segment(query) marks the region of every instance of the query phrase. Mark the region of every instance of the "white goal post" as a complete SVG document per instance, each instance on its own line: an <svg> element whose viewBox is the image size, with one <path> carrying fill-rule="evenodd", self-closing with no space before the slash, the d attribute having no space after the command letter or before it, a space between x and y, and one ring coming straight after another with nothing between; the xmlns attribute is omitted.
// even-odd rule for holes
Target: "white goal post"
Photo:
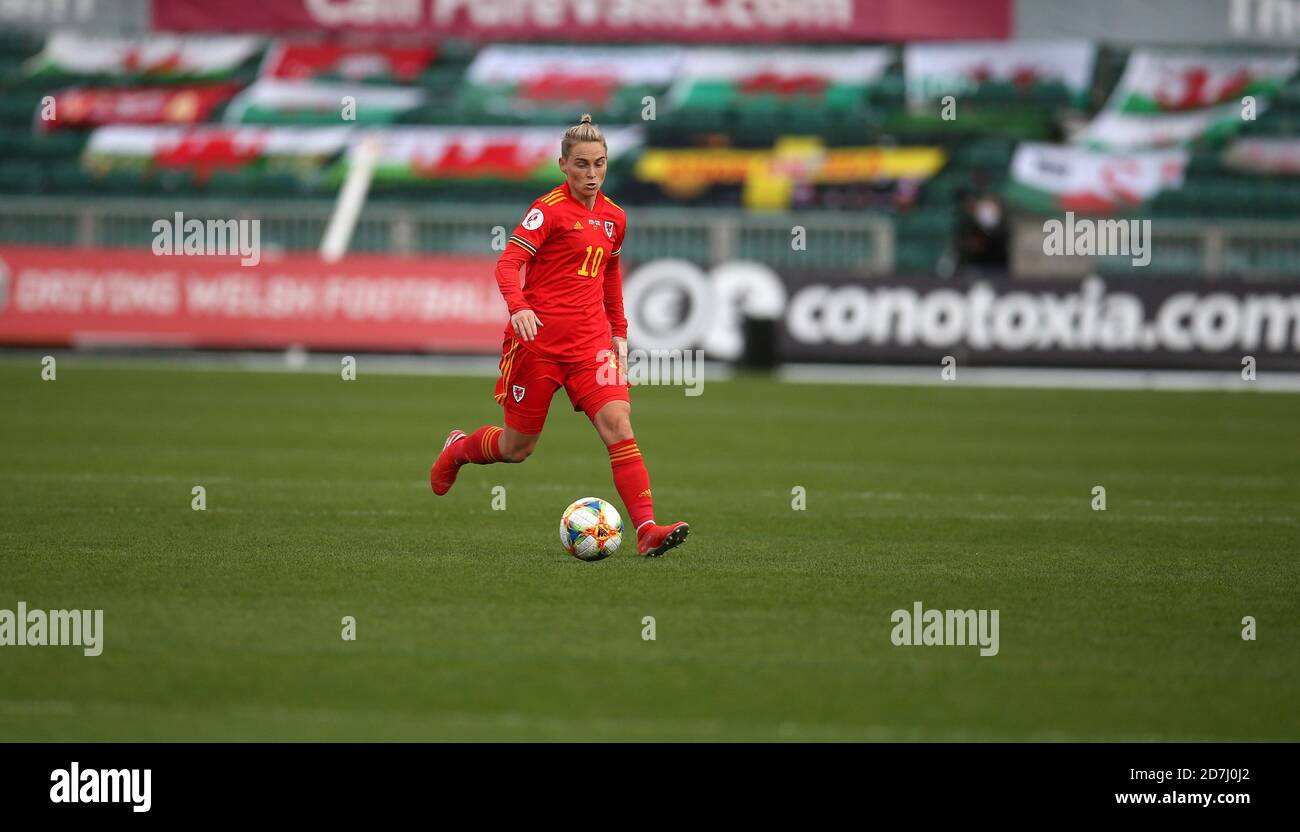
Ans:
<svg viewBox="0 0 1300 832"><path fill-rule="evenodd" d="M339 194L336 204L319 249L320 257L327 262L336 262L346 253L362 207L365 201L379 152L380 142L377 136L370 134L363 138L350 152L347 176Z"/></svg>

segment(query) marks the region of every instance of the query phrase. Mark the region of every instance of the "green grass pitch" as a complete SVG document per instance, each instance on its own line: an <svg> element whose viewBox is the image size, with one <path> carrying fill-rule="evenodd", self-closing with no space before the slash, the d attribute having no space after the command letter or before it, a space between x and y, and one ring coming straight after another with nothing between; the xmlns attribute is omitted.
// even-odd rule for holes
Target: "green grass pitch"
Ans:
<svg viewBox="0 0 1300 832"><path fill-rule="evenodd" d="M77 647L0 647L0 740L421 740L428 739L949 740L1300 740L1300 396L1267 394L1116 392L784 385L758 378L709 383L697 399L671 387L634 389L634 424L653 479L659 519L691 521L691 539L660 561L635 558L630 544L606 562L583 564L560 551L557 518L571 499L592 494L618 502L601 442L560 393L535 456L522 466L466 467L450 496L432 497L427 467L449 429L499 422L489 379L369 375L362 357L355 382L331 375L111 367L69 358L43 383L37 358L1 361L0 608L104 608L104 654L86 658ZM928 608L1000 609L1000 654L984 658L972 647L894 647L889 615L918 600ZM206 488L207 511L191 510L193 486ZM357 619L356 641L341 639L343 616ZM494 485L506 487L506 511L491 509ZM793 487L806 488L806 511L791 510ZM1242 617L1257 619L1257 639L1242 640ZM1091 510L1096 485L1106 487L1106 511ZM641 639L645 615L656 617L656 640Z"/></svg>

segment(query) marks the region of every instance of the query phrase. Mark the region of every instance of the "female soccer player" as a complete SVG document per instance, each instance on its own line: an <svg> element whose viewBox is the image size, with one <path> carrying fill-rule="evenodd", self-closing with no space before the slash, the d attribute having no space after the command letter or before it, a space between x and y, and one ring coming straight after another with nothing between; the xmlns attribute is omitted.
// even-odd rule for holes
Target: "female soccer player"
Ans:
<svg viewBox="0 0 1300 832"><path fill-rule="evenodd" d="M626 213L599 190L606 176L607 143L588 115L564 133L558 164L567 181L533 202L496 265L496 280L510 310L494 398L503 406L505 427L485 426L468 435L453 429L430 472L431 489L439 496L450 490L462 464L520 463L534 451L554 392L563 385L575 410L585 412L608 449L614 482L637 533L638 554L657 557L686 540L687 523L655 524L649 476L631 428L629 392L624 370L627 358L627 324L623 309L619 256L626 229ZM519 282L520 266L528 265L524 287Z"/></svg>

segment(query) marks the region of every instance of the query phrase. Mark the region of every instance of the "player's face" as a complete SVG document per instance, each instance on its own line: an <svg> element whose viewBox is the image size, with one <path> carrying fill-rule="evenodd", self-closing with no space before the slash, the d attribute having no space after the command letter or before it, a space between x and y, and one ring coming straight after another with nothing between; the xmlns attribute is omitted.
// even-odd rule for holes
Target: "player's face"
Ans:
<svg viewBox="0 0 1300 832"><path fill-rule="evenodd" d="M607 153L603 144L599 142L583 142L573 145L567 158L561 157L559 161L560 169L565 173L572 193L594 199L606 176Z"/></svg>

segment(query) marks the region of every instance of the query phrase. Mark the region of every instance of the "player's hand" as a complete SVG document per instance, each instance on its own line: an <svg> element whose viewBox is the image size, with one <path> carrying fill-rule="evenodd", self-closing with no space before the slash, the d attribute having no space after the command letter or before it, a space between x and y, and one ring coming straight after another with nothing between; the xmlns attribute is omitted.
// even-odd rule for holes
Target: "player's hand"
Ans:
<svg viewBox="0 0 1300 832"><path fill-rule="evenodd" d="M627 364L628 352L627 339L620 337L612 337L612 347L617 355L618 359L619 382L622 384L626 383Z"/></svg>
<svg viewBox="0 0 1300 832"><path fill-rule="evenodd" d="M511 326L515 333L524 341L530 341L536 338L538 330L542 323L531 309L523 309L511 315Z"/></svg>

